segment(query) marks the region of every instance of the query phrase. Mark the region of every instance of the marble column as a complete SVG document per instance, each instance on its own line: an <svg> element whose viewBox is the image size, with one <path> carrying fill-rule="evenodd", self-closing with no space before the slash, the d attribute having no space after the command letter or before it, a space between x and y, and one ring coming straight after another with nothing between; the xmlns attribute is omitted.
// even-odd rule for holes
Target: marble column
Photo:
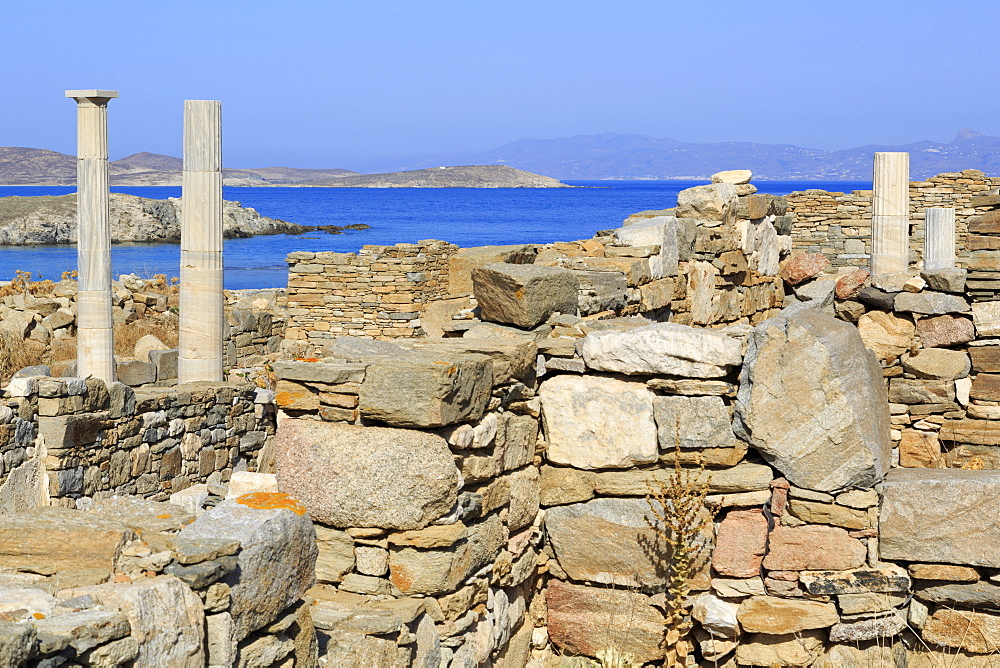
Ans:
<svg viewBox="0 0 1000 668"><path fill-rule="evenodd" d="M111 383L115 378L111 281L111 272L107 118L107 103L119 95L115 90L69 90L65 95L76 100L78 128L77 163L78 278L77 313L77 377L93 376Z"/></svg>
<svg viewBox="0 0 1000 668"><path fill-rule="evenodd" d="M224 328L223 262L222 255L223 227L221 137L221 101L187 100L184 107L184 131L183 184L181 215L180 306L178 383L202 381L214 382L223 380Z"/></svg>
<svg viewBox="0 0 1000 668"><path fill-rule="evenodd" d="M878 274L904 272L908 270L909 238L909 154L905 152L876 152L874 156L872 239L871 274Z"/></svg>
<svg viewBox="0 0 1000 668"><path fill-rule="evenodd" d="M926 208L925 213L925 234L923 262L925 271L932 271L954 268L956 259L955 250L955 208Z"/></svg>

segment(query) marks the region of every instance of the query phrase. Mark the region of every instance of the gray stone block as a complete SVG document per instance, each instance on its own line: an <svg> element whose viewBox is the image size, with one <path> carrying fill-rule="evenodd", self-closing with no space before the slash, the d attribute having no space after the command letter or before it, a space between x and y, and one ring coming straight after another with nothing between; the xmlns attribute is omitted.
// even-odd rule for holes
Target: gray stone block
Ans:
<svg viewBox="0 0 1000 668"><path fill-rule="evenodd" d="M154 365L156 372L156 381L172 379L178 378L178 348L166 350L153 350L148 353L149 360Z"/></svg>
<svg viewBox="0 0 1000 668"><path fill-rule="evenodd" d="M574 273L566 269L536 265L521 265L494 263L472 270L472 277L475 296L478 302L482 318L487 321L510 324L525 328L531 328L545 321L556 312L576 315L579 282Z"/></svg>
<svg viewBox="0 0 1000 668"><path fill-rule="evenodd" d="M131 387L135 387L155 382L156 380L156 367L153 363L134 360L120 359L116 361L116 376L119 381Z"/></svg>

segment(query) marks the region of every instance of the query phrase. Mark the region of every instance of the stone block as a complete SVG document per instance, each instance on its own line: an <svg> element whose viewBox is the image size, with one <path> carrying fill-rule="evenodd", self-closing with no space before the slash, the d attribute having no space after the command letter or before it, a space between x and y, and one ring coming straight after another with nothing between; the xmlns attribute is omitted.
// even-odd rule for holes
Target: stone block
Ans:
<svg viewBox="0 0 1000 668"><path fill-rule="evenodd" d="M350 535L345 532L320 525L315 525L317 547L316 576L318 583L339 583L345 575L353 570L355 565L354 542Z"/></svg>
<svg viewBox="0 0 1000 668"><path fill-rule="evenodd" d="M47 575L67 569L101 569L106 572L113 570L115 561L125 544L136 536L126 524L89 514L63 508L47 507L27 512L0 516L0 567L21 568Z"/></svg>
<svg viewBox="0 0 1000 668"><path fill-rule="evenodd" d="M712 561L713 569L720 575L737 578L750 578L759 576L762 562L766 549L768 533L768 521L761 509L731 510L719 525L716 538L716 546L713 552Z"/></svg>
<svg viewBox="0 0 1000 668"><path fill-rule="evenodd" d="M735 222L738 205L738 198L735 186L727 183L720 183L684 189L677 194L677 218L690 218L721 222L731 224Z"/></svg>
<svg viewBox="0 0 1000 668"><path fill-rule="evenodd" d="M811 666L822 655L827 635L821 631L813 630L788 635L746 634L736 649L736 660L738 665L755 666Z"/></svg>
<svg viewBox="0 0 1000 668"><path fill-rule="evenodd" d="M908 592L911 582L905 570L898 566L888 565L878 568L865 568L835 572L821 571L800 574L799 580L808 593L815 595L832 595L897 592Z"/></svg>
<svg viewBox="0 0 1000 668"><path fill-rule="evenodd" d="M893 469L883 483L883 500L879 517L879 558L890 560L896 559L912 562L943 563L1000 568L1000 556L996 549L1000 536L1000 471L948 469Z"/></svg>
<svg viewBox="0 0 1000 668"><path fill-rule="evenodd" d="M650 512L649 504L642 498L598 498L584 503L548 508L545 518L546 531L560 565L573 580L594 582L622 586L638 586L651 591L658 591L665 583L666 546L661 543L647 522Z"/></svg>
<svg viewBox="0 0 1000 668"><path fill-rule="evenodd" d="M625 276L617 272L572 270L579 281L580 289L578 296L578 311L581 317L607 311L620 311L626 307L628 302L628 284Z"/></svg>
<svg viewBox="0 0 1000 668"><path fill-rule="evenodd" d="M915 596L924 602L955 607L955 606L974 609L1000 610L1000 585L982 581L968 584L945 584L923 585L915 588Z"/></svg>
<svg viewBox="0 0 1000 668"><path fill-rule="evenodd" d="M277 476L279 488L302 502L315 520L336 527L374 527L407 530L421 528L449 512L456 503L459 475L446 441L439 436L421 431L316 422L307 420L287 419L279 423L276 442L277 454Z"/></svg>
<svg viewBox="0 0 1000 668"><path fill-rule="evenodd" d="M502 339L494 337L480 338L468 337L432 340L420 339L409 341L403 344L418 351L429 352L442 355L454 355L471 354L487 356L491 361L494 386L504 385L516 380L530 385L534 379L536 357L538 352L538 346L534 341Z"/></svg>
<svg viewBox="0 0 1000 668"><path fill-rule="evenodd" d="M260 492L278 492L278 487L275 473L271 474L246 471L234 471L228 484L226 499L235 499L245 494Z"/></svg>
<svg viewBox="0 0 1000 668"><path fill-rule="evenodd" d="M877 311L872 311L859 317L857 325L858 331L865 346L875 352L880 359L890 363L896 360L900 354L910 349L916 328L911 320L888 313Z"/></svg>
<svg viewBox="0 0 1000 668"><path fill-rule="evenodd" d="M789 285L796 286L818 275L830 265L829 261L822 253L802 253L792 257L782 263L779 275Z"/></svg>
<svg viewBox="0 0 1000 668"><path fill-rule="evenodd" d="M909 312L926 315L937 315L968 312L970 308L968 303L963 297L937 292L926 291L919 293L912 293L906 292L900 293L896 296L894 306L896 311Z"/></svg>
<svg viewBox="0 0 1000 668"><path fill-rule="evenodd" d="M981 338L989 337L1000 336L1000 301L991 301L989 302L977 302L972 305L972 314L977 336Z"/></svg>
<svg viewBox="0 0 1000 668"><path fill-rule="evenodd" d="M932 316L918 319L916 323L916 331L922 347L927 348L952 346L966 343L975 339L975 328L971 319L967 317L951 315Z"/></svg>
<svg viewBox="0 0 1000 668"><path fill-rule="evenodd" d="M438 427L481 418L492 389L493 381L492 364L488 356L476 354L459 354L433 351L404 354L391 359L378 359L369 366L359 392L359 407L362 417L395 426L414 427Z"/></svg>
<svg viewBox="0 0 1000 668"><path fill-rule="evenodd" d="M880 481L889 466L891 450L889 408L881 368L874 354L866 350L856 328L810 308L764 321L751 335L737 395L735 431L749 440L791 483L808 489L830 491L851 486L868 488Z"/></svg>
<svg viewBox="0 0 1000 668"><path fill-rule="evenodd" d="M152 383L156 381L156 367L153 363L135 360L119 359L116 362L116 376L117 380L131 387L136 387Z"/></svg>
<svg viewBox="0 0 1000 668"><path fill-rule="evenodd" d="M737 618L744 631L755 633L766 633L772 635L782 635L829 627L839 622L840 618L833 603L787 599L770 596L755 596L742 601L737 612Z"/></svg>
<svg viewBox="0 0 1000 668"><path fill-rule="evenodd" d="M157 381L173 379L177 378L178 374L178 364L179 354L178 349L168 349L166 350L155 350L149 351L148 356L150 361L154 366L156 370L156 377Z"/></svg>
<svg viewBox="0 0 1000 668"><path fill-rule="evenodd" d="M552 642L565 653L595 657L598 651L611 647L630 655L633 661L644 663L661 660L664 656L661 647L664 619L647 597L635 592L614 589L586 587L552 580L546 591L548 634Z"/></svg>
<svg viewBox="0 0 1000 668"><path fill-rule="evenodd" d="M732 447L737 441L732 429L730 413L720 396L657 396L654 400L654 418L657 425L658 440L661 449L669 450L678 445L682 448L701 448Z"/></svg>
<svg viewBox="0 0 1000 668"><path fill-rule="evenodd" d="M769 570L787 570L791 571L814 570L847 570L861 567L865 562L867 555L867 547L858 540L849 536L845 529L831 526L806 525L798 527L777 526L770 534L768 553L763 562L764 567Z"/></svg>
<svg viewBox="0 0 1000 668"><path fill-rule="evenodd" d="M316 535L311 521L300 504L282 494L259 494L254 497L244 496L237 500L224 501L181 530L179 537L189 539L218 539L239 541L241 548L237 556L238 567L223 580L230 588L234 638L238 641L274 621L280 612L299 601L307 589L313 585L317 554Z"/></svg>
<svg viewBox="0 0 1000 668"><path fill-rule="evenodd" d="M1000 645L1000 615L953 609L944 607L937 610L927 619L921 632L923 640L940 646L964 650L976 654L994 654ZM972 664L968 660L963 663Z"/></svg>
<svg viewBox="0 0 1000 668"><path fill-rule="evenodd" d="M914 374L917 378L953 380L967 376L971 369L970 357L966 352L936 348L932 348L917 351L902 362L904 371Z"/></svg>
<svg viewBox="0 0 1000 668"><path fill-rule="evenodd" d="M489 264L499 263L518 264L532 264L537 254L537 246L531 245L506 245L504 246L485 246L465 248L460 249L448 259L448 293L452 295L468 294L473 292L472 271Z"/></svg>
<svg viewBox="0 0 1000 668"><path fill-rule="evenodd" d="M576 314L579 282L574 273L566 269L533 265L521 265L494 263L472 270L472 278L474 293L479 305L481 316L486 321L508 324L530 329L543 322L555 313Z"/></svg>
<svg viewBox="0 0 1000 668"><path fill-rule="evenodd" d="M610 378L562 375L545 381L539 388L538 393L542 401L544 426L548 443L547 458L552 462L586 469L617 468L655 462L658 457L656 429L653 417L653 394L642 383L633 383ZM630 429L622 430L620 424L628 424ZM616 419L612 421L606 418L613 415Z"/></svg>
<svg viewBox="0 0 1000 668"><path fill-rule="evenodd" d="M604 330L590 333L583 341L582 353L588 367L597 370L633 375L637 374L656 375L663 374L701 378L717 378L727 375L730 369L742 362L742 344L736 339L720 332L670 323L658 323L625 331Z"/></svg>
<svg viewBox="0 0 1000 668"><path fill-rule="evenodd" d="M279 380L320 383L334 385L346 383L359 383L364 380L367 364L342 362L331 362L278 361L273 364L274 372ZM336 349L328 352L334 357L338 357ZM372 351L368 356L375 356L378 354Z"/></svg>

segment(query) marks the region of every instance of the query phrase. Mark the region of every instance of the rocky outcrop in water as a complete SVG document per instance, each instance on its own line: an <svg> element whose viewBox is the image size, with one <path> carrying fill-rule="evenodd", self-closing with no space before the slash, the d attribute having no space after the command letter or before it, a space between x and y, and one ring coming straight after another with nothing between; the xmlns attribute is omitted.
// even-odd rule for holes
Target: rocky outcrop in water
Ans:
<svg viewBox="0 0 1000 668"><path fill-rule="evenodd" d="M60 196L16 197L0 198L0 244L18 245L75 243L77 239L76 230L76 194ZM111 242L166 242L179 240L181 200L174 198L163 200L148 199L126 194L111 193ZM297 234L314 228L262 216L254 208L244 207L238 202L226 201L224 205L224 237L229 238L247 237L256 235L288 233Z"/></svg>

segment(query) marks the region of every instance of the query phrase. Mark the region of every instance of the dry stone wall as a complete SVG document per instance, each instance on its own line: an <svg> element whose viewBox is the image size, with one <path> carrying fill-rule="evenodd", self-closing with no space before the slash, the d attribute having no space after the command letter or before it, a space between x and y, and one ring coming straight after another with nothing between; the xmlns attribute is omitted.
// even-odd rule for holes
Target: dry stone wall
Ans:
<svg viewBox="0 0 1000 668"><path fill-rule="evenodd" d="M850 193L830 192L815 189L795 192L786 196L791 234L795 251L825 254L835 267L848 266L868 267L871 249L872 192L868 190L854 191ZM970 235L970 229L995 202L987 198L996 195L1000 184L1000 177L990 177L978 170L965 170L961 172L943 173L923 181L910 182L910 263L915 264L922 260L924 232L924 209L934 207L956 208L956 233L958 262L965 266L977 256L976 250L982 250Z"/></svg>

